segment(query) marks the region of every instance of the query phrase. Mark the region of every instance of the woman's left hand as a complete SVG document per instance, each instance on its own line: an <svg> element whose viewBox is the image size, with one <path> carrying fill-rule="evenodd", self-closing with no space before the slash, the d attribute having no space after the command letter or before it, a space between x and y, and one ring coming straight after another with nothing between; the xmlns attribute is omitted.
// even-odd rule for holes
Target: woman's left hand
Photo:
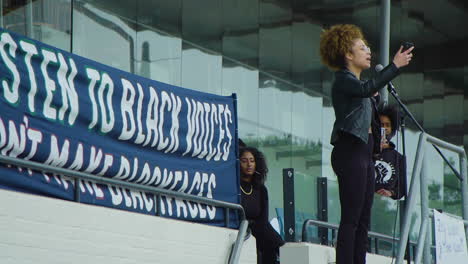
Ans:
<svg viewBox="0 0 468 264"><path fill-rule="evenodd" d="M396 67L400 68L408 65L410 62L413 56L413 54L411 53L414 48L414 46L405 51L403 51L403 46L401 46L397 53L395 55L393 61Z"/></svg>

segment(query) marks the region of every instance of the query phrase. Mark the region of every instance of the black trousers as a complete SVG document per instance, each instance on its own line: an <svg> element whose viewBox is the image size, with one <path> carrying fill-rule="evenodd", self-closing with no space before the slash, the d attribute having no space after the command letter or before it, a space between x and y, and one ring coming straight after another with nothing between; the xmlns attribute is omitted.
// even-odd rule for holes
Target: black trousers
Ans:
<svg viewBox="0 0 468 264"><path fill-rule="evenodd" d="M366 144L357 138L349 134L343 133L333 149L331 159L332 167L337 175L339 187L339 192L341 207L341 219L338 234L336 252L336 264L362 264L366 262L366 253L368 245L368 233L374 193L374 179L375 175L372 154L373 144L371 136L369 136L369 143Z"/></svg>

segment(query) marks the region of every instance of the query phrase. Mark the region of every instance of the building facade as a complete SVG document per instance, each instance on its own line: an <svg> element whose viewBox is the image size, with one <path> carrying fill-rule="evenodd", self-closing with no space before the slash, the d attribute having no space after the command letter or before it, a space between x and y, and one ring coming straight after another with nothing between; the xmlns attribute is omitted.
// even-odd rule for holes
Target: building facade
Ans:
<svg viewBox="0 0 468 264"><path fill-rule="evenodd" d="M379 62L381 0L134 0L2 0L1 27L113 67L152 79L191 89L225 95L236 93L238 98L239 137L248 144L259 147L266 155L270 171L267 181L270 199L270 218L281 217L283 205L283 189L282 168L295 169L296 230L300 230L304 219L318 219L318 179L327 178L328 221L337 224L339 220L339 202L337 181L330 164L330 155L332 147L329 143L334 117L329 94L334 74L321 64L319 54L319 40L322 29L336 23L351 23L362 27L373 53L373 66ZM394 82L403 101L428 133L455 144L468 146L468 53L465 48L468 44L468 5L462 0L393 0L391 4L390 55L394 54L403 40L415 43L414 61ZM428 159L430 166L430 205L461 216L460 183L437 153L431 149ZM371 230L390 235L398 232L399 203L376 195ZM405 137L399 133L394 142L400 151L407 154L408 172L411 172L418 136L417 129L407 117ZM457 166L459 161L455 154L444 151L450 161ZM420 220L416 212L412 220L416 225ZM413 237L419 231L411 230ZM302 239L297 231L296 240ZM312 234L318 233L312 227Z"/></svg>

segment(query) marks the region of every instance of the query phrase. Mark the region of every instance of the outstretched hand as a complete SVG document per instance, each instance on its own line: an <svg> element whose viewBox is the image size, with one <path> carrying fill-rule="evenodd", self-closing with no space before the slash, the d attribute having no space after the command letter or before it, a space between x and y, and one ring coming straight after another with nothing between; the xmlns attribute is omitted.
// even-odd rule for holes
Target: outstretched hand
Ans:
<svg viewBox="0 0 468 264"><path fill-rule="evenodd" d="M414 48L414 46L402 52L403 48L403 46L401 46L397 53L395 55L393 61L394 64L399 68L406 66L409 64L413 56L413 54L411 53Z"/></svg>

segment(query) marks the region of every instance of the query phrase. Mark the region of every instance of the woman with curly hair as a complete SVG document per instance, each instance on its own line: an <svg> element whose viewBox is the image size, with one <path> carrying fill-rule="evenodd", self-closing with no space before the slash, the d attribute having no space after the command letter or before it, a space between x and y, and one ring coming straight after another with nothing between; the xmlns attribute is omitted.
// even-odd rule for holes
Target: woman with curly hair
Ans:
<svg viewBox="0 0 468 264"><path fill-rule="evenodd" d="M249 225L253 235L256 239L257 249L257 263L262 264L273 264L278 262L279 248L284 242L277 232L272 227L268 220L268 193L264 184L268 171L267 165L263 153L252 147L240 147L241 194L241 203L245 210L246 216L249 221Z"/></svg>
<svg viewBox="0 0 468 264"><path fill-rule="evenodd" d="M412 57L411 52L413 48L404 51L402 46L394 57L393 62L378 73L374 79L366 81L360 79L361 72L371 67L371 52L360 28L354 25L341 24L330 27L322 32L320 42L320 54L323 63L335 72L335 80L332 87L332 103L336 117L331 136L331 142L334 146L331 157L332 167L338 178L340 202L341 206L341 217L337 240L336 259L336 264L358 264L365 263L366 252L368 241L367 237L374 191L374 155L380 151L380 126L376 108L376 103L373 97L377 95L378 91L399 74L400 68L408 65Z"/></svg>

